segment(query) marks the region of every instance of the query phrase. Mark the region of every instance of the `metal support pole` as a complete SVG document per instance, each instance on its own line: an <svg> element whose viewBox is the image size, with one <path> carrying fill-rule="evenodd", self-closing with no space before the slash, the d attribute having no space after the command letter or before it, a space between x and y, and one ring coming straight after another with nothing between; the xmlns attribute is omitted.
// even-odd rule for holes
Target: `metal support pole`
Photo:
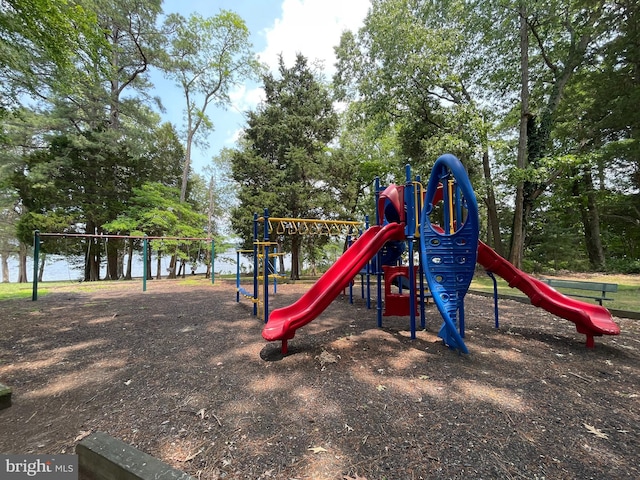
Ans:
<svg viewBox="0 0 640 480"><path fill-rule="evenodd" d="M268 209L265 208L264 213L264 268L263 272L264 278L264 296L263 300L264 316L264 323L268 323L269 311L269 303L268 305L269 297L269 283L268 279L269 273L269 226L268 218L269 214Z"/></svg>
<svg viewBox="0 0 640 480"><path fill-rule="evenodd" d="M40 242L39 231L35 229L34 234L34 238L33 269L33 274L32 297L32 301L37 301L38 293L37 294L38 286L38 266L39 260Z"/></svg>
<svg viewBox="0 0 640 480"><path fill-rule="evenodd" d="M240 252L238 249L236 252L237 259L236 278L236 302L239 303L240 299Z"/></svg>
<svg viewBox="0 0 640 480"><path fill-rule="evenodd" d="M376 267L377 289L377 325L380 329L382 326L382 270L381 266L382 256L380 250L376 255ZM376 214L376 225L378 226L382 225L384 220L383 213L378 211L378 202L380 195L380 189L381 189L379 177L375 177L374 186L375 195L374 200L374 206Z"/></svg>
<svg viewBox="0 0 640 480"><path fill-rule="evenodd" d="M416 288L416 282L414 266L414 247L415 225L415 214L414 187L412 181L410 165L406 165L405 169L406 177L406 182L404 194L404 202L406 210L406 225L405 230L408 244L409 270L409 291L410 313L410 323L411 339L416 339L416 299L417 295Z"/></svg>
<svg viewBox="0 0 640 480"><path fill-rule="evenodd" d="M420 300L420 321L421 329L425 330L426 326L425 295L425 280L422 249L418 247L418 261ZM418 200L415 206L416 223L418 230L418 235L422 235L422 232L426 226L421 225L422 214L422 210L424 207L424 200L422 190L420 187L417 195L414 191L414 198ZM418 174L415 178L417 184L421 184L421 178Z"/></svg>
<svg viewBox="0 0 640 480"><path fill-rule="evenodd" d="M372 261L368 261L366 269L366 285L367 291L366 295L367 303L367 309L371 309L371 277ZM365 217L365 230L369 228L369 217L367 214Z"/></svg>
<svg viewBox="0 0 640 480"><path fill-rule="evenodd" d="M349 282L349 303L352 304L354 303L353 294L353 285L354 281L353 280ZM352 243L351 239L351 235L347 235L347 249L351 248ZM354 279L356 278L355 276Z"/></svg>
<svg viewBox="0 0 640 480"><path fill-rule="evenodd" d="M143 240L143 292L146 292L147 277L148 255L148 240L145 234L145 238Z"/></svg>
<svg viewBox="0 0 640 480"><path fill-rule="evenodd" d="M498 288L497 281L493 272L487 270L486 272L488 276L492 279L493 283L494 310L495 324L495 328L499 328L499 320L498 297Z"/></svg>
<svg viewBox="0 0 640 480"><path fill-rule="evenodd" d="M258 285L258 270L259 266L258 253L258 214L255 212L254 217L253 241L254 253L253 285L254 289L253 300L253 315L257 317L258 311L258 300L259 296Z"/></svg>

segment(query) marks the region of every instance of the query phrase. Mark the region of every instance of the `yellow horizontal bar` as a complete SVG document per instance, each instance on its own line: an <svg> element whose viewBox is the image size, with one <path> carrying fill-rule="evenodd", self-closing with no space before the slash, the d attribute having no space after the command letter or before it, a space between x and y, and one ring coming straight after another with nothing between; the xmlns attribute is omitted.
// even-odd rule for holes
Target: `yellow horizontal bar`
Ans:
<svg viewBox="0 0 640 480"><path fill-rule="evenodd" d="M355 221L349 221L331 220L317 219L289 218L269 217L269 221L274 222L280 222L303 223L322 223L332 225L350 225L354 226L361 225L365 222ZM264 222L264 217L259 217L257 221Z"/></svg>

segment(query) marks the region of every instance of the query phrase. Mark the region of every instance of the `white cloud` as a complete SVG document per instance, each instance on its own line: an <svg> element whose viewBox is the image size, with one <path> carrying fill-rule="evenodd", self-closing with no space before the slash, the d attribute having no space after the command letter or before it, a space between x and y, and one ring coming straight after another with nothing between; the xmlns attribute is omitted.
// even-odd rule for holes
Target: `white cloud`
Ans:
<svg viewBox="0 0 640 480"><path fill-rule="evenodd" d="M247 85L242 85L238 86L228 94L231 101L231 109L239 113L243 113L249 110L255 110L257 106L265 99L264 91L262 87L257 86L252 88L247 88Z"/></svg>
<svg viewBox="0 0 640 480"><path fill-rule="evenodd" d="M286 65L291 67L298 52L308 58L311 65L320 60L323 64L325 77L329 80L335 71L334 64L336 60L333 48L339 44L341 34L346 30L357 31L361 26L370 6L370 0L282 0L282 16L275 19L272 26L261 32L267 42L264 50L259 53L260 60L267 64L270 69L275 72L278 66L278 55L282 54ZM231 112L242 113L255 109L265 99L264 90L258 85L252 83L239 86L230 92ZM225 129L224 145L235 144L244 129Z"/></svg>
<svg viewBox="0 0 640 480"><path fill-rule="evenodd" d="M244 131L244 128L239 128L233 131L227 131L227 136L224 142L225 145L234 146L238 142L242 135Z"/></svg>
<svg viewBox="0 0 640 480"><path fill-rule="evenodd" d="M346 30L356 31L360 28L370 6L369 0L283 0L281 18L277 18L272 27L267 29L264 33L268 46L260 53L260 59L275 71L278 65L278 55L282 53L286 66L292 65L297 52L301 53L312 63L319 59L323 62L325 75L329 78L334 72L335 57L333 48L339 44L341 33Z"/></svg>

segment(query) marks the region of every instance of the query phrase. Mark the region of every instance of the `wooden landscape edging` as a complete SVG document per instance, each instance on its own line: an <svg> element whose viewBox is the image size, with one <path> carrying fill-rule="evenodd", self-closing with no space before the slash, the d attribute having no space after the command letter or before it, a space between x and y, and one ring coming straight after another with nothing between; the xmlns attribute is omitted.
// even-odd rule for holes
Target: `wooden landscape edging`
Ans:
<svg viewBox="0 0 640 480"><path fill-rule="evenodd" d="M171 467L158 459L147 454L103 432L96 432L82 440L76 447L76 452L78 456L79 480L195 480L192 476Z"/></svg>
<svg viewBox="0 0 640 480"><path fill-rule="evenodd" d="M7 408L11 406L11 401L12 389L0 383L0 410Z"/></svg>

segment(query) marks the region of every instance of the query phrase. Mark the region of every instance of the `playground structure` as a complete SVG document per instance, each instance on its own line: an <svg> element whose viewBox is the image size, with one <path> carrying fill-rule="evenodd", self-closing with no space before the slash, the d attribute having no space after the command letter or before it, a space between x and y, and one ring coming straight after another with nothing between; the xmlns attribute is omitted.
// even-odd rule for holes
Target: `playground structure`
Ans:
<svg viewBox="0 0 640 480"><path fill-rule="evenodd" d="M236 286L236 302L240 302L241 297L248 298L253 304L253 315L265 321L269 316L269 290L270 280L273 280L273 293L277 293L277 282L281 276L276 273L275 259L283 254L275 251L277 243L270 240L275 235L325 235L336 236L345 235L350 236L359 234L363 222L351 221L329 220L270 217L268 209L265 209L262 217L254 213L253 226L253 250L236 249L237 259ZM240 254L251 254L253 259L253 278L252 292L241 286ZM260 234L262 224L262 237Z"/></svg>
<svg viewBox="0 0 640 480"><path fill-rule="evenodd" d="M375 270L378 278L378 325L381 327L383 258L384 251L395 242L407 242L409 266L402 270L387 270L385 292L390 293L389 285L394 280L406 275L409 293L405 299L387 298L386 314L410 314L411 338L415 338L417 305L424 307L423 274L427 281L431 295L443 319L443 323L438 335L446 345L463 353L469 353L463 339L465 335L464 299L474 274L476 262L480 263L490 276L497 274L506 280L510 287L519 289L529 297L532 304L574 323L578 332L586 335L586 346L593 349L595 336L620 334L620 330L606 308L570 298L518 269L479 240L479 222L477 201L464 166L454 155L446 154L438 158L433 167L425 193L418 178L412 181L410 167L406 166L406 183L402 185L390 185L382 190L376 179L376 224L369 227L297 302L265 315L266 323L261 334L266 341L281 341L282 355L287 353L289 340L293 339L296 331L316 318L338 296L367 265ZM414 266L414 243L419 239L418 268ZM416 273L419 272L420 288L416 287ZM265 281L265 303L269 300ZM424 328L424 310L420 312ZM497 287L493 293L497 302Z"/></svg>

